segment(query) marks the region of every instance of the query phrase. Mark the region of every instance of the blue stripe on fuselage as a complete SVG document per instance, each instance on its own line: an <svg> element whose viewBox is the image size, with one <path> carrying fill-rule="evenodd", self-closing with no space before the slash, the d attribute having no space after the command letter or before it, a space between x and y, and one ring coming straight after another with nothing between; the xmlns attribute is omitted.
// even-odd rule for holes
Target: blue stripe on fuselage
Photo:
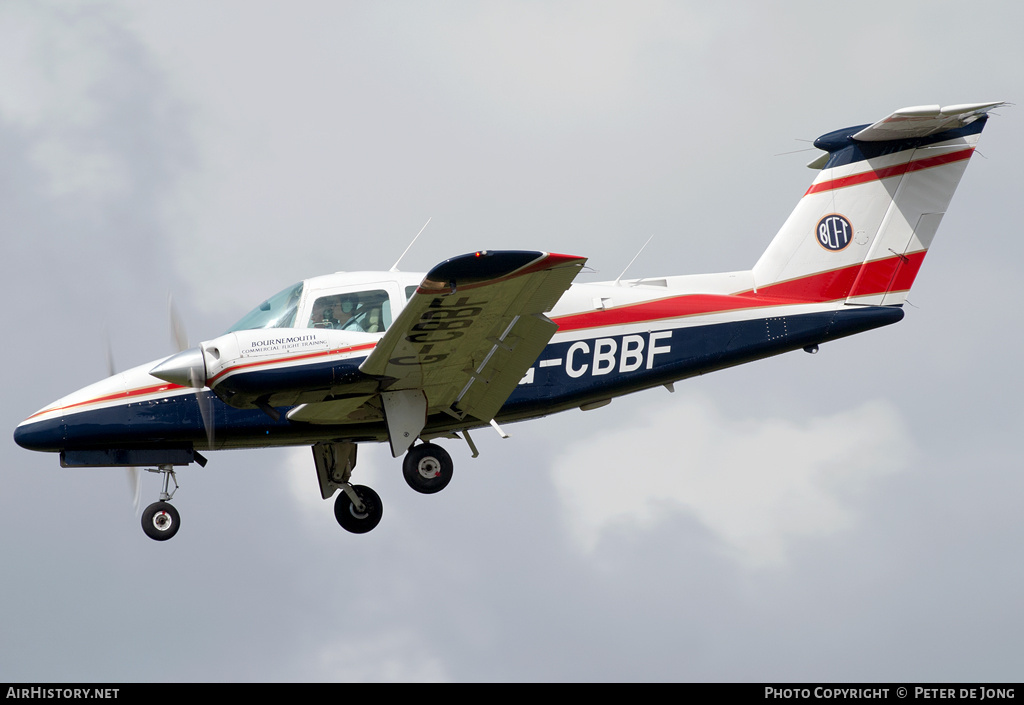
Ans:
<svg viewBox="0 0 1024 705"><path fill-rule="evenodd" d="M572 406L670 382L838 338L896 322L904 317L902 309L891 307L852 307L839 311L783 316L624 335L596 336L590 339L549 344L502 409L502 414L520 414L542 409L545 405Z"/></svg>

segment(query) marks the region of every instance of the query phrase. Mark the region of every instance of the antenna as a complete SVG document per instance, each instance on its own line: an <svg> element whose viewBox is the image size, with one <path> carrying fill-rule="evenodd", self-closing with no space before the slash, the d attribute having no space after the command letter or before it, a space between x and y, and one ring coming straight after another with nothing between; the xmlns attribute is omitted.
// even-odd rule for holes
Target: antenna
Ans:
<svg viewBox="0 0 1024 705"><path fill-rule="evenodd" d="M615 281L614 284L616 285L620 285L620 281L622 277L643 251L652 239L653 239L654 235L652 234L644 244Z"/></svg>
<svg viewBox="0 0 1024 705"><path fill-rule="evenodd" d="M398 265L416 241L420 235L430 222L431 218L429 216L427 221L421 229L413 239L402 254L395 263L390 269L389 271L398 271Z"/></svg>

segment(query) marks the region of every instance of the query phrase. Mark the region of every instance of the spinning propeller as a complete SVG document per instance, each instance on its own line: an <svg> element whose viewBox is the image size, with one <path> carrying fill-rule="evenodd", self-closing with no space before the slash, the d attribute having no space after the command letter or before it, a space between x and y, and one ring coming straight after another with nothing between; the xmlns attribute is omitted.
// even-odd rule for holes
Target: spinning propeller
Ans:
<svg viewBox="0 0 1024 705"><path fill-rule="evenodd" d="M133 498L133 508L136 518L139 514L141 495L141 486L139 468L134 466L126 467L127 479L129 484L129 488ZM116 364L114 360L111 341L107 332L106 341L106 351L108 376L113 376L117 374Z"/></svg>
<svg viewBox="0 0 1024 705"><path fill-rule="evenodd" d="M212 394L199 394L206 386L206 367L203 350L199 346L190 347L185 327L173 303L173 299L169 296L168 304L172 338L178 352L152 369L149 374L160 379L196 390L196 399L209 447L213 448L214 438L214 411Z"/></svg>
<svg viewBox="0 0 1024 705"><path fill-rule="evenodd" d="M212 448L214 441L214 420L213 399L211 394L201 395L199 392L206 387L205 361L200 347L190 348L185 327L173 303L173 299L169 296L168 303L171 334L177 353L166 360L151 371L152 375L166 381L195 389L197 404L207 438L208 446ZM132 493L134 513L138 517L140 506L141 492L140 469L134 466L126 468L130 492ZM108 377L118 374L108 333L106 344L107 367Z"/></svg>

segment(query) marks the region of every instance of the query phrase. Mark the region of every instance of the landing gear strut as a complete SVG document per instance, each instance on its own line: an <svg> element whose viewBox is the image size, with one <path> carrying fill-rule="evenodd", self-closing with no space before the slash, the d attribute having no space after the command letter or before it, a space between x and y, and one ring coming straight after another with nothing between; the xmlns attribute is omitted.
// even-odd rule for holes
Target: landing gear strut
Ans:
<svg viewBox="0 0 1024 705"><path fill-rule="evenodd" d="M382 516L382 502L376 492L366 486L350 484L351 472L355 468L357 445L349 442L321 442L312 446L312 450L322 497L327 500L337 492L335 503L335 517L341 527L353 533L367 533L378 525Z"/></svg>
<svg viewBox="0 0 1024 705"><path fill-rule="evenodd" d="M143 531L150 538L159 541L164 541L173 537L177 532L180 526L180 516L175 507L168 502L178 487L172 465L161 465L158 469L149 471L163 473L163 488L160 494L160 500L148 506L143 513L141 521ZM174 482L174 491L169 491L171 482Z"/></svg>

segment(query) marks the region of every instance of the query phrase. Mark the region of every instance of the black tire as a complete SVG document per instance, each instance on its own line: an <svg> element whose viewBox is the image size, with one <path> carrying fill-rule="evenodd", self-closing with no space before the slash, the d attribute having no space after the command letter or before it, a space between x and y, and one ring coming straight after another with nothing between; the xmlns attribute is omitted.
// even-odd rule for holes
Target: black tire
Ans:
<svg viewBox="0 0 1024 705"><path fill-rule="evenodd" d="M382 516L382 503L377 493L369 487L354 484L353 489L365 506L365 510L361 513L356 511L355 507L344 491L339 494L335 503L335 517L341 527L352 533L362 534L370 531L378 525Z"/></svg>
<svg viewBox="0 0 1024 705"><path fill-rule="evenodd" d="M141 521L143 530L149 538L159 541L164 541L173 537L180 527L180 516L174 506L166 502L161 501L149 505L143 513Z"/></svg>
<svg viewBox="0 0 1024 705"><path fill-rule="evenodd" d="M448 453L440 446L430 443L425 443L409 449L403 462L403 475L408 485L417 492L428 494L432 494L440 491L446 487L452 479L453 471L453 463Z"/></svg>

